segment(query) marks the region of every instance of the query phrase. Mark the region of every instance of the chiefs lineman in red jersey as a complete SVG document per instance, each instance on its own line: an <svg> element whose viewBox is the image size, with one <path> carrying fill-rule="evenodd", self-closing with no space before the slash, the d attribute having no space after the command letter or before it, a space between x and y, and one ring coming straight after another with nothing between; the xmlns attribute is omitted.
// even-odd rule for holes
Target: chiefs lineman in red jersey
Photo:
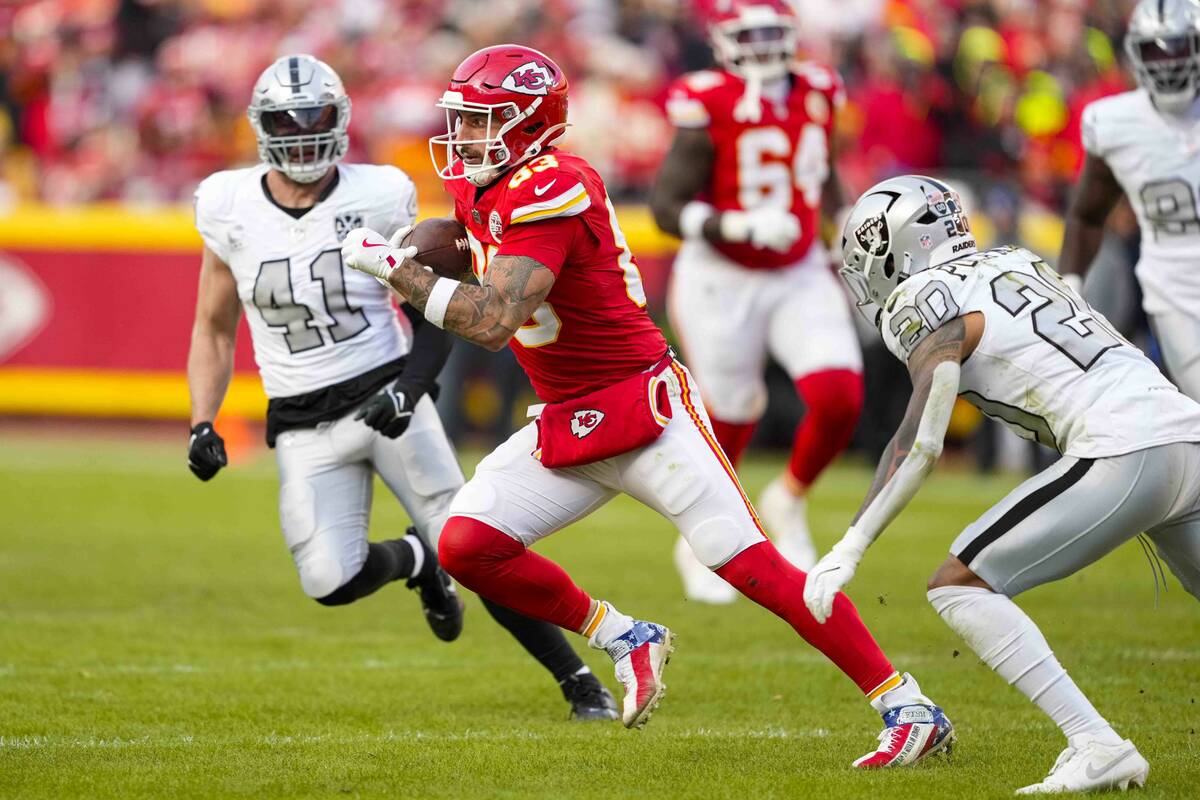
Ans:
<svg viewBox="0 0 1200 800"><path fill-rule="evenodd" d="M912 679L895 672L845 596L839 594L830 623L818 624L803 603L804 574L781 557L767 538L716 441L693 380L647 314L640 276L600 177L585 160L553 147L566 125L567 79L548 56L526 47L503 45L478 51L458 67L439 105L448 111L448 133L433 139L435 162L455 200L455 216L468 230L479 286L438 277L412 259L416 252L365 228L350 233L342 250L347 264L386 281L435 324L493 351L510 345L544 405L530 409L538 417L485 458L453 502L438 548L442 564L461 584L502 605L587 636L591 646L608 651L624 689L623 720L628 727L644 725L666 689L661 676L672 648L672 633L663 625L632 618L581 590L561 567L527 548L625 492L672 521L703 562L756 602L775 612L847 674L886 718L880 748L859 760L864 767L908 764L950 745L953 728Z"/></svg>
<svg viewBox="0 0 1200 800"><path fill-rule="evenodd" d="M666 107L677 132L650 201L660 228L683 239L671 281L668 310L685 355L699 382L719 442L735 466L768 402L763 373L768 352L785 369L806 406L787 469L764 490L757 505L781 552L803 570L812 566L816 556L808 531L804 497L809 486L851 438L863 401L861 354L846 300L817 233L823 209L831 219L844 203L830 153L834 114L844 97L837 73L813 64L795 62L796 31L794 15L778 0L715 0L710 34L721 69L690 73L671 86ZM701 567L680 542L675 554L689 597L706 602L732 602L733 590Z"/></svg>

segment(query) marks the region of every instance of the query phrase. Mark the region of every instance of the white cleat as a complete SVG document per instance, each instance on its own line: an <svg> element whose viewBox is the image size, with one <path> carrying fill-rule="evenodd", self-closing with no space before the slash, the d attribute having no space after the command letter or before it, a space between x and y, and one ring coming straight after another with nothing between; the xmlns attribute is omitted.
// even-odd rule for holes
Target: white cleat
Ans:
<svg viewBox="0 0 1200 800"><path fill-rule="evenodd" d="M734 602L738 594L736 589L699 561L684 538L678 537L675 545L674 556L675 565L683 582L686 599L691 601L716 605L726 605Z"/></svg>
<svg viewBox="0 0 1200 800"><path fill-rule="evenodd" d="M817 562L817 555L807 523L806 498L791 493L784 484L783 478L779 477L766 486L760 496L756 507L763 522L771 533L778 551L797 568L807 571Z"/></svg>
<svg viewBox="0 0 1200 800"><path fill-rule="evenodd" d="M1059 756L1047 777L1041 782L1016 790L1017 795L1069 792L1127 790L1130 786L1141 787L1145 784L1149 770L1149 764L1130 741L1126 740L1116 745L1107 745L1094 740L1068 746Z"/></svg>

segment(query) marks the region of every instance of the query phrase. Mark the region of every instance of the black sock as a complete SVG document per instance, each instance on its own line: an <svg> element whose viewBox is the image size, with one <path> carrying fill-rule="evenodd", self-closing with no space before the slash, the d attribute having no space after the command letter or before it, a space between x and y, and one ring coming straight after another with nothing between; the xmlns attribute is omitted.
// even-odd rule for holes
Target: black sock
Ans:
<svg viewBox="0 0 1200 800"><path fill-rule="evenodd" d="M569 644L561 629L551 623L533 619L485 599L481 598L484 605L494 619L520 642L527 651L552 674L555 680L560 683L584 667L582 660Z"/></svg>
<svg viewBox="0 0 1200 800"><path fill-rule="evenodd" d="M386 584L396 580L410 577L415 563L415 556L411 544L403 539L396 539L370 543L367 557L360 571L348 582L330 594L316 600L321 604L331 606L348 604L373 593Z"/></svg>

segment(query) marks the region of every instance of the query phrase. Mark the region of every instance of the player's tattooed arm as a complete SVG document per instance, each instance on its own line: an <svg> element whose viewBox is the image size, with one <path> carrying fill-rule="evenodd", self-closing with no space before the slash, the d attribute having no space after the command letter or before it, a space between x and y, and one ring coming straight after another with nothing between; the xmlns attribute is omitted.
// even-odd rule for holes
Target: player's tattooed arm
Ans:
<svg viewBox="0 0 1200 800"><path fill-rule="evenodd" d="M1058 271L1064 275L1084 275L1101 247L1106 219L1123 196L1123 190L1105 161L1100 157L1090 154L1086 157L1080 179L1068 207L1062 250L1058 262Z"/></svg>
<svg viewBox="0 0 1200 800"><path fill-rule="evenodd" d="M960 366L976 345L982 332L983 322L981 313L973 312L963 317L955 318L929 334L912 353L908 362L913 389L904 417L881 459L872 484L853 522L872 541L911 499L940 456L944 436L958 391Z"/></svg>
<svg viewBox="0 0 1200 800"><path fill-rule="evenodd" d="M459 284L451 298L444 317L443 328L473 343L493 351L503 349L519 328L526 324L537 307L545 300L555 281L555 272L531 257L499 254L489 264L486 285ZM438 276L412 260L406 260L393 270L389 279L392 286L406 298L408 302L423 313Z"/></svg>
<svg viewBox="0 0 1200 800"><path fill-rule="evenodd" d="M651 192L650 206L658 227L671 235L682 237L680 215L686 205L697 198L709 184L715 159L715 149L710 135L706 129L678 128ZM712 241L720 241L719 215L715 214L705 221L702 229L704 237Z"/></svg>

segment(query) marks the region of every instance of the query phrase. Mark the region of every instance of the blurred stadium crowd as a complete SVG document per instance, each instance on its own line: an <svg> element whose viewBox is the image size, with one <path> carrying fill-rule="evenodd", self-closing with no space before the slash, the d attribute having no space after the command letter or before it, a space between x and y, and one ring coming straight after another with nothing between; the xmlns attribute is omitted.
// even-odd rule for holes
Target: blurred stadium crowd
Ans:
<svg viewBox="0 0 1200 800"><path fill-rule="evenodd" d="M573 81L571 146L599 165L615 196L636 200L647 188L670 136L661 105L671 78L709 63L701 8L686 0L36 0L0 7L0 203L34 199L60 205L113 199L142 204L187 201L196 182L217 168L255 160L254 140L243 111L257 73L278 53L304 51L319 55L341 73L353 99L352 158L400 164L435 192L424 139L444 123L433 105L455 63L479 46L514 40L545 50L562 64ZM796 0L808 54L838 66L846 80L850 102L841 122L841 164L852 192L898 170L986 170L1052 210L1060 207L1080 162L1079 115L1087 101L1123 89L1127 80L1119 66L1119 42L1134 0Z"/></svg>

